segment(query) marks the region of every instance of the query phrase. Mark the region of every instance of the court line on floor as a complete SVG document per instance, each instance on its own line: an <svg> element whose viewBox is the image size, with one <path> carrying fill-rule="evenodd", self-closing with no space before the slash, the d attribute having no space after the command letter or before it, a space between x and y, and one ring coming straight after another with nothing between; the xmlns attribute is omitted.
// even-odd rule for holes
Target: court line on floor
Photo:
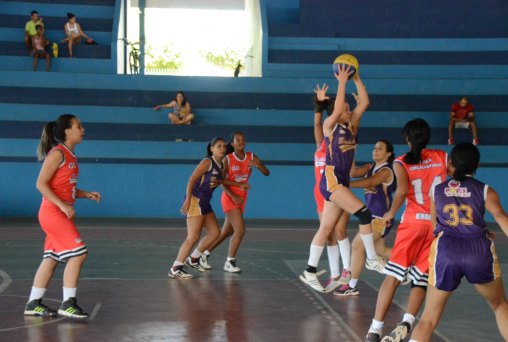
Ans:
<svg viewBox="0 0 508 342"><path fill-rule="evenodd" d="M9 274L4 271L0 269L0 276L2 279L3 280L0 286L0 294L12 283L12 279L9 275Z"/></svg>
<svg viewBox="0 0 508 342"><path fill-rule="evenodd" d="M349 326L346 322L336 310L330 305L326 302L319 292L309 289L310 288L299 280L295 280L295 283L301 285L301 288L305 289L306 292L311 294L315 298L319 301L319 302L328 312L354 340L360 342L364 340L358 336ZM285 259L284 262L288 267L294 275L295 274L297 278L299 275L291 264L291 261Z"/></svg>
<svg viewBox="0 0 508 342"><path fill-rule="evenodd" d="M102 305L101 303L97 303L94 307L90 315L89 316L88 320L94 320L98 313L98 312L100 309Z"/></svg>

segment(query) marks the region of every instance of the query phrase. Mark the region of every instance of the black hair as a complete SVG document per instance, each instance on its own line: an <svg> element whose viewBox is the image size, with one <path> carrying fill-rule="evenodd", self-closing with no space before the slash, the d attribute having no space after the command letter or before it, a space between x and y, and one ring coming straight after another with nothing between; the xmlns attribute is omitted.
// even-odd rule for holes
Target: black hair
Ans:
<svg viewBox="0 0 508 342"><path fill-rule="evenodd" d="M183 91L178 91L177 90L176 95L180 94L183 96L182 106L185 106L187 102L186 97ZM175 96L174 100L176 101L176 96Z"/></svg>
<svg viewBox="0 0 508 342"><path fill-rule="evenodd" d="M33 14L38 14L38 11L32 10L31 12L31 16L35 15Z"/></svg>
<svg viewBox="0 0 508 342"><path fill-rule="evenodd" d="M429 124L425 120L417 118L407 122L402 130L402 135L410 145L410 152L406 153L403 159L407 164L417 164L421 162L421 152L427 145L430 141L431 131Z"/></svg>
<svg viewBox="0 0 508 342"><path fill-rule="evenodd" d="M226 141L221 137L215 137L208 143L207 147L207 151L206 156L209 157L213 155L213 152L211 151L211 147L215 146L219 141Z"/></svg>
<svg viewBox="0 0 508 342"><path fill-rule="evenodd" d="M386 151L391 153L387 161L389 163L393 163L394 159L395 159L394 148L393 144L388 140L386 139L379 139L378 142L380 142L384 143L386 147Z"/></svg>
<svg viewBox="0 0 508 342"><path fill-rule="evenodd" d="M67 17L69 20L76 17L74 14L69 12L68 14L67 12Z"/></svg>
<svg viewBox="0 0 508 342"><path fill-rule="evenodd" d="M39 30L39 28L43 28L44 26L39 24L35 26L36 30Z"/></svg>
<svg viewBox="0 0 508 342"><path fill-rule="evenodd" d="M453 174L453 178L459 181L464 181L467 175L474 175L479 165L480 159L480 153L478 149L474 144L470 143L460 143L455 145L451 152L451 164L455 169Z"/></svg>
<svg viewBox="0 0 508 342"><path fill-rule="evenodd" d="M38 156L38 160L40 161L44 159L49 151L59 142L64 142L66 138L65 131L66 129L71 128L73 119L76 119L76 116L72 114L62 114L54 121L46 123L43 129L39 145L37 150Z"/></svg>

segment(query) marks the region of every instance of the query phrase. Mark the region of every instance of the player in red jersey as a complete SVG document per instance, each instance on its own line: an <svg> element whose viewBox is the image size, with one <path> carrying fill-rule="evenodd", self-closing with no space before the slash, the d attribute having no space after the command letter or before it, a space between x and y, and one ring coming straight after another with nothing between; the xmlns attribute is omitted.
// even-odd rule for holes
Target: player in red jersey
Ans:
<svg viewBox="0 0 508 342"><path fill-rule="evenodd" d="M63 301L57 314L73 318L87 318L88 316L77 304L76 298L77 286L81 268L87 256L87 249L79 234L74 222L75 215L74 204L76 198L86 198L99 202L101 197L99 193L81 190L76 188L79 171L77 159L74 153L74 147L82 141L85 130L76 116L69 114L63 114L55 121L47 123L44 128L38 149L39 160L44 160L36 185L43 197L38 216L40 224L46 235L43 259L36 273L28 303L25 308L24 314L34 316L56 316L57 312L51 309L42 303L42 298L58 264L62 262L66 263L63 276Z"/></svg>
<svg viewBox="0 0 508 342"><path fill-rule="evenodd" d="M242 272L236 264L236 256L245 233L245 224L243 216L248 193L248 189L244 189L237 187L231 187L224 185L221 200L222 207L225 214L225 221L220 235L202 255L200 259L201 266L206 270L212 269L208 262L208 257L212 251L226 239L231 236L227 258L223 268L225 272L236 273ZM239 183L247 183L253 168L258 169L264 176L269 176L270 172L258 156L251 152L245 152L245 148L246 142L244 134L240 132L236 132L232 134L231 144L234 149L232 153L227 154L223 160L224 169L226 170L226 180L233 181Z"/></svg>
<svg viewBox="0 0 508 342"><path fill-rule="evenodd" d="M415 119L406 123L403 129L402 134L410 148L409 152L395 159L393 166L397 182L397 186L390 209L383 217L384 223L388 226L398 210L405 201L406 206L396 234L396 238L390 259L386 266L384 271L387 275L378 293L375 315L366 338L368 342L381 340L382 330L386 314L391 304L397 288L406 276L411 280L411 289L407 306L402 322L387 336L381 341L400 341L408 334L415 320L415 316L419 310L425 297L428 280L429 257L430 247L433 240L433 231L430 215L430 195L431 189L446 179L447 157L445 151L428 149L426 147L430 140L431 130L427 122L421 119Z"/></svg>

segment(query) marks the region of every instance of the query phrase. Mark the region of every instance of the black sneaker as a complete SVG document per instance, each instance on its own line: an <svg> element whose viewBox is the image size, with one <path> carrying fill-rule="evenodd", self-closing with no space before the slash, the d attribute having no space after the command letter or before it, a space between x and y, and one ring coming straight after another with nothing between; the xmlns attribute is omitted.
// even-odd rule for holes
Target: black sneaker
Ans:
<svg viewBox="0 0 508 342"><path fill-rule="evenodd" d="M88 314L83 311L81 307L78 306L76 298L72 297L67 300L63 302L62 302L61 306L58 311L58 314L68 317L73 318L88 318L89 316Z"/></svg>
<svg viewBox="0 0 508 342"><path fill-rule="evenodd" d="M57 316L57 311L51 309L42 303L42 299L34 299L26 304L24 315L31 316L37 316L52 317Z"/></svg>
<svg viewBox="0 0 508 342"><path fill-rule="evenodd" d="M381 338L380 339L380 334L372 332L370 332L366 335L365 342L380 342Z"/></svg>

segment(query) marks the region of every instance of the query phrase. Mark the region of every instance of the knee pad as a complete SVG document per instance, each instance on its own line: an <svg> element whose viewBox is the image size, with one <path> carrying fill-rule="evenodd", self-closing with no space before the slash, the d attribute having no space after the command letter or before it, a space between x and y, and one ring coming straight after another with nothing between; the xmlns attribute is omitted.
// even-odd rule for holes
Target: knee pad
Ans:
<svg viewBox="0 0 508 342"><path fill-rule="evenodd" d="M369 224L372 222L372 214L370 210L365 206L363 206L363 207L353 214L353 215L359 219L359 221L360 225L364 225Z"/></svg>

